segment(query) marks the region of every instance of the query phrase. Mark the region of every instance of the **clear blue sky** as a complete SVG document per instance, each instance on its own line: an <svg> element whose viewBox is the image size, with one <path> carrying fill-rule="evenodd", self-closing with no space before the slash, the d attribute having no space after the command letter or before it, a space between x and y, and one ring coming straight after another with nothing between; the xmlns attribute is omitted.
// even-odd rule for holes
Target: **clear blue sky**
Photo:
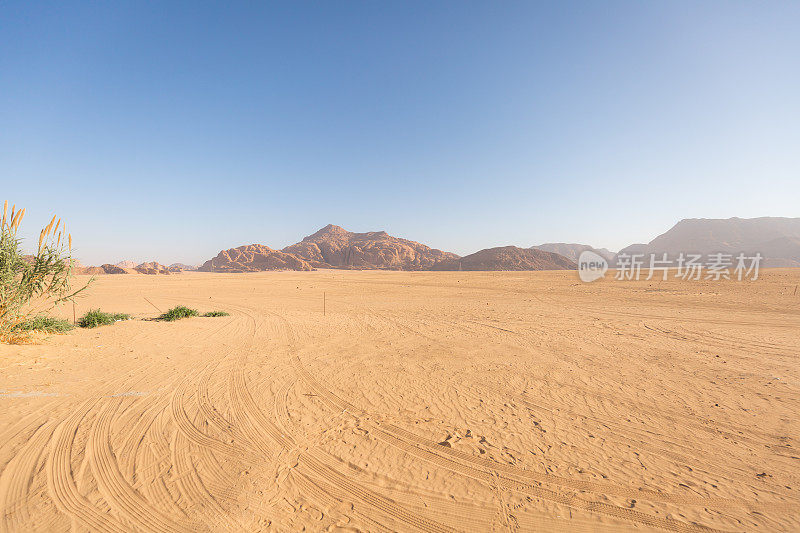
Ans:
<svg viewBox="0 0 800 533"><path fill-rule="evenodd" d="M124 259L199 263L225 248L253 242L281 248L331 222L354 231L380 230L461 254L500 244L527 246L549 241L581 242L615 249L652 238L685 217L800 216L800 3L796 2L595 2L185 2L0 2L0 196L27 207L26 234L31 240L53 211L68 220L81 260L93 264Z"/></svg>

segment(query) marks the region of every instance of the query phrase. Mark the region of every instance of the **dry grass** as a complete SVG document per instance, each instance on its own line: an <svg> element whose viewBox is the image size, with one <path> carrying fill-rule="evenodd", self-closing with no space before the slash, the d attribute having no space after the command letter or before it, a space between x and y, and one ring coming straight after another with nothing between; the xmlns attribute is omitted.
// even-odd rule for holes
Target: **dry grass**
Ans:
<svg viewBox="0 0 800 533"><path fill-rule="evenodd" d="M18 235L18 231L25 214L25 209L17 210L16 205L12 206L10 216L8 212L8 200L3 206L3 215L0 221L0 342L13 343L27 342L32 331L21 326L38 316L46 314L58 304L70 300L87 286L73 292L70 285L73 264L71 259L72 237L55 214L49 224L41 230L36 253L32 255L24 255L22 248L22 242ZM69 246L65 246L61 239L66 233Z"/></svg>

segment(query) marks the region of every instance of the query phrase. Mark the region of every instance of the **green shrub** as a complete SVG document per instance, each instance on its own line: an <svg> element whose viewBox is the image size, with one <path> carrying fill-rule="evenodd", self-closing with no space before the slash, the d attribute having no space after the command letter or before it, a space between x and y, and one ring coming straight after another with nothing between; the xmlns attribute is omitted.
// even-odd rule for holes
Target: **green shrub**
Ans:
<svg viewBox="0 0 800 533"><path fill-rule="evenodd" d="M199 312L195 309L192 309L181 305L170 309L158 317L160 321L161 320L168 321L173 321L189 317L194 317L199 316Z"/></svg>
<svg viewBox="0 0 800 533"><path fill-rule="evenodd" d="M61 222L55 215L50 223L41 231L37 249L32 255L25 255L21 249L22 241L16 236L25 213L24 209L17 211L14 205L9 218L6 200L0 224L0 342L20 343L29 340L31 330L19 326L44 315L59 303L70 300L87 286L73 292L70 286L73 264L71 257L72 239Z"/></svg>
<svg viewBox="0 0 800 533"><path fill-rule="evenodd" d="M47 333L64 333L75 328L69 321L46 316L35 316L18 323L12 328L16 332L30 332L35 331Z"/></svg>
<svg viewBox="0 0 800 533"><path fill-rule="evenodd" d="M216 310L217 311L211 311L207 312L202 315L204 317L218 317L231 316L228 312Z"/></svg>
<svg viewBox="0 0 800 533"><path fill-rule="evenodd" d="M118 321L128 320L130 319L130 315L122 313L110 313L104 312L99 309L95 309L88 312L79 319L78 325L83 328L93 328L105 325L110 325Z"/></svg>

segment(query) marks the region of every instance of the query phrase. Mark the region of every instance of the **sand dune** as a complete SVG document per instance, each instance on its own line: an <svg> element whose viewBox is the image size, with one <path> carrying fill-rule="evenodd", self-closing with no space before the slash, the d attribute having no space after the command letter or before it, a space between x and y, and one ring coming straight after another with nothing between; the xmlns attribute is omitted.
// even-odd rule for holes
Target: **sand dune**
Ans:
<svg viewBox="0 0 800 533"><path fill-rule="evenodd" d="M297 530L428 531L795 531L800 529L800 438L799 295L800 270L769 270L756 282L578 282L576 272L267 272L251 274L186 273L180 276L106 276L97 280L77 311L98 307L148 318L175 304L230 311L230 317L188 319L174 323L137 320L51 338L36 346L0 346L0 529L4 531L293 531Z"/></svg>

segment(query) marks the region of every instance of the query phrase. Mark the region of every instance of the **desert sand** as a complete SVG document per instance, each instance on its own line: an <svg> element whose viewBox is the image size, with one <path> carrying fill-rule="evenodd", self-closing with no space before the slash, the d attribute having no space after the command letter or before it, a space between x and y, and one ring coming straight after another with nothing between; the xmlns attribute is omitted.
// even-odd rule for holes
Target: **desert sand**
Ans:
<svg viewBox="0 0 800 533"><path fill-rule="evenodd" d="M93 307L134 314L137 320L42 339L37 345L0 347L0 502L3 531L294 531L298 530L393 531L800 531L800 361L800 270L765 270L757 282L613 281L580 284L576 272L429 272L339 271L107 276L98 278L78 306L78 315ZM145 320L176 304L230 311L230 317L188 319L173 323Z"/></svg>

